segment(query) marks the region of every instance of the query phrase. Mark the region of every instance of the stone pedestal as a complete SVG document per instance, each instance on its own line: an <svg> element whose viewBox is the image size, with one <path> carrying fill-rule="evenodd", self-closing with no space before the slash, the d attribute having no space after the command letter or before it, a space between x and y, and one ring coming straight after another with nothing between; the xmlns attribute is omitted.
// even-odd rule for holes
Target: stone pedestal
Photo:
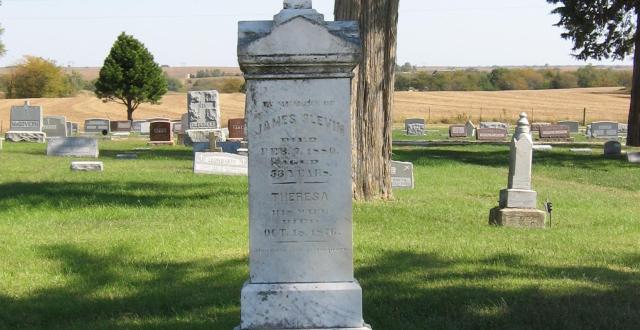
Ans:
<svg viewBox="0 0 640 330"><path fill-rule="evenodd" d="M368 329L362 316L362 291L353 274L350 114L352 73L360 55L360 42L357 22L325 22L323 16L312 9L310 0L287 0L283 10L270 21L239 22L238 58L247 82L246 118L249 147L250 277L241 292L241 330L263 330Z"/></svg>
<svg viewBox="0 0 640 330"><path fill-rule="evenodd" d="M500 204L499 204L501 208L531 208L535 209L537 206L537 192L531 190L513 189L504 189L500 191Z"/></svg>
<svg viewBox="0 0 640 330"><path fill-rule="evenodd" d="M545 228L545 223L546 215L544 211L533 209L505 208L498 208L491 209L490 216L490 224L492 225L509 227L520 228Z"/></svg>
<svg viewBox="0 0 640 330"><path fill-rule="evenodd" d="M5 137L7 141L14 142L23 142L42 143L46 143L46 134L42 132L27 132L11 131L6 133Z"/></svg>

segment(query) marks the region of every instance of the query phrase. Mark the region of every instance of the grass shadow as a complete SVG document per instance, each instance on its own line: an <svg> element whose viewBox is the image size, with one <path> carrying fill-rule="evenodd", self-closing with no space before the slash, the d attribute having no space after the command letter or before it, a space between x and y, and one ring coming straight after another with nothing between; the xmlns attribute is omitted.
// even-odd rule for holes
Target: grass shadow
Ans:
<svg viewBox="0 0 640 330"><path fill-rule="evenodd" d="M132 261L128 256L133 252L121 247L116 247L104 254L93 254L73 245L42 246L40 252L43 257L59 264L57 272L64 274L64 284L35 291L24 297L14 297L0 294L0 329L227 329L232 329L238 322L239 295L243 282L247 278L246 259L231 259L221 262L203 261L181 262L151 261Z"/></svg>
<svg viewBox="0 0 640 330"><path fill-rule="evenodd" d="M387 253L371 265L357 269L356 276L363 283L365 296L365 316L374 329L585 329L634 329L640 322L640 283L637 272L585 266L547 267L528 263L522 257L512 254L500 254L481 260L463 259L443 259L435 255L417 253L409 251ZM567 290L566 283L573 283L575 289ZM637 262L638 256L629 257L629 262ZM625 262L615 269L630 266ZM553 282L565 283L554 288Z"/></svg>
<svg viewBox="0 0 640 330"><path fill-rule="evenodd" d="M168 206L183 207L188 204L200 201L222 202L232 198L242 199L247 197L246 188L237 186L219 185L208 183L188 183L190 184L127 181L125 182L107 181L89 182L15 182L0 184L0 209L4 210L26 206L33 207L52 207L56 208L69 207L91 208L97 206L122 206L143 207Z"/></svg>

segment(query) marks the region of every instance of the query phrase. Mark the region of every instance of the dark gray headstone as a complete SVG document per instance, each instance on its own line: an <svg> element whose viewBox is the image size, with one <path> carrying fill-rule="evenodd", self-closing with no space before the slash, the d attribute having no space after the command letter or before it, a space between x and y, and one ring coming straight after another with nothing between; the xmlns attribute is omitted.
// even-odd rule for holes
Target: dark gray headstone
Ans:
<svg viewBox="0 0 640 330"><path fill-rule="evenodd" d="M605 143L604 148L604 155L607 156L620 156L622 153L622 146L620 142L616 141L609 141Z"/></svg>
<svg viewBox="0 0 640 330"><path fill-rule="evenodd" d="M593 122L591 125L591 137L598 139L606 139L617 140L618 136L618 123L614 122Z"/></svg>
<svg viewBox="0 0 640 330"><path fill-rule="evenodd" d="M413 164L409 162L405 162L391 161L391 173L392 189L414 189L414 183Z"/></svg>
<svg viewBox="0 0 640 330"><path fill-rule="evenodd" d="M66 118L62 116L48 116L43 118L43 132L46 133L48 138L54 137L58 138L63 137L67 137L68 133L67 131Z"/></svg>
<svg viewBox="0 0 640 330"><path fill-rule="evenodd" d="M85 120L84 132L86 133L95 134L102 134L105 129L108 134L110 131L110 121L107 119L97 119L93 118L95 119L89 119Z"/></svg>
<svg viewBox="0 0 640 330"><path fill-rule="evenodd" d="M578 133L580 125L579 122L575 121L560 121L556 124L569 127L571 133Z"/></svg>
<svg viewBox="0 0 640 330"><path fill-rule="evenodd" d="M12 106L10 116L10 132L42 132L43 116L43 111L41 106L31 106L27 100L23 106Z"/></svg>

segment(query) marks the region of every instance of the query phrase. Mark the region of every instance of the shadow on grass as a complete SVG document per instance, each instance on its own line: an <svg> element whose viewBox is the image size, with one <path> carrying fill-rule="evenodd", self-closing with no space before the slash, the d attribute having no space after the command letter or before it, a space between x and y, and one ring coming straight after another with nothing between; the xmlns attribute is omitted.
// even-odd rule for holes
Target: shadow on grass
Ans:
<svg viewBox="0 0 640 330"><path fill-rule="evenodd" d="M499 254L483 260L447 259L408 251L389 253L383 256L374 265L357 269L356 276L363 283L365 296L365 318L376 329L612 329L634 329L640 324L640 283L636 270L628 270L639 260L636 255L614 268L580 267L546 267L528 263L519 256L511 254Z"/></svg>
<svg viewBox="0 0 640 330"><path fill-rule="evenodd" d="M84 183L74 182L16 182L0 184L0 209L4 210L13 207L22 207L27 205L31 207L79 207L86 208L94 206L120 206L151 207L160 205L182 207L189 203L200 201L212 201L233 198L241 199L247 196L246 189L240 186L218 185L207 183L176 184L178 183L96 181Z"/></svg>
<svg viewBox="0 0 640 330"><path fill-rule="evenodd" d="M127 154L131 153L138 154L139 159L146 160L163 160L161 159L170 160L193 160L193 151L189 149L170 149L164 148L160 149L152 148L151 150L139 151L135 151L134 148L127 148L125 149L109 149L100 151L100 158L117 159L117 154Z"/></svg>
<svg viewBox="0 0 640 330"><path fill-rule="evenodd" d="M530 264L515 254L499 254L480 260L450 259L407 251L381 255L373 265L359 268L355 276L363 282L365 297L365 318L376 329L392 330L429 329L634 329L640 323L640 286L636 271L626 269L639 259L634 255L615 269L591 267L547 267ZM119 246L103 254L92 254L74 245L56 245L40 248L43 257L57 264L56 276L63 276L62 284L34 291L26 296L15 297L0 293L0 328L5 329L165 329L231 329L239 323L239 300L241 287L247 276L247 260L243 258L230 259L222 262L200 261L183 262L143 261L127 258L134 252ZM599 289L586 288L595 284Z"/></svg>
<svg viewBox="0 0 640 330"><path fill-rule="evenodd" d="M231 259L223 262L199 261L192 262L134 261L127 257L133 253L123 248L114 248L105 255L94 255L70 244L43 247L40 252L46 258L59 264L58 272L65 278L64 284L49 288L36 290L25 297L13 297L0 293L0 329L227 329L231 329L239 323L239 301L242 284L247 277L247 259Z"/></svg>
<svg viewBox="0 0 640 330"><path fill-rule="evenodd" d="M508 167L509 163L509 152L507 147L501 149L472 151L466 150L449 150L426 148L406 149L394 150L394 160L403 161L407 161L415 163L432 164L450 162L455 162L467 164L491 167ZM610 158L606 158L601 155L592 155L552 152L536 152L534 155L534 165L556 167L562 167L569 166L576 168L595 170L601 170L611 166L618 168L630 168L637 167L627 161L625 157Z"/></svg>

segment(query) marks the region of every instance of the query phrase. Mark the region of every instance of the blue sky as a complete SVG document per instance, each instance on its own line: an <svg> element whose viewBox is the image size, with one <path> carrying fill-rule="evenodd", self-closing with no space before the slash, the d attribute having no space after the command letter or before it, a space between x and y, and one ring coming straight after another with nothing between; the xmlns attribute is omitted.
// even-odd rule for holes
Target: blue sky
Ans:
<svg viewBox="0 0 640 330"><path fill-rule="evenodd" d="M268 20L283 6L280 0L57 0L3 0L0 9L0 22L5 29L2 39L9 51L0 61L0 66L11 65L27 54L53 59L60 65L83 66L100 66L117 35L124 31L137 37L150 49L159 63L174 66L236 66L236 40L237 20ZM561 29L552 26L559 18L549 13L554 8L543 0L448 0L444 1L400 0L398 59L400 63L409 62L420 65L437 66L545 65L565 65L586 64L571 57L571 42L560 39ZM333 0L313 0L314 7L332 20ZM630 58L623 62L590 62L596 64L631 64Z"/></svg>

